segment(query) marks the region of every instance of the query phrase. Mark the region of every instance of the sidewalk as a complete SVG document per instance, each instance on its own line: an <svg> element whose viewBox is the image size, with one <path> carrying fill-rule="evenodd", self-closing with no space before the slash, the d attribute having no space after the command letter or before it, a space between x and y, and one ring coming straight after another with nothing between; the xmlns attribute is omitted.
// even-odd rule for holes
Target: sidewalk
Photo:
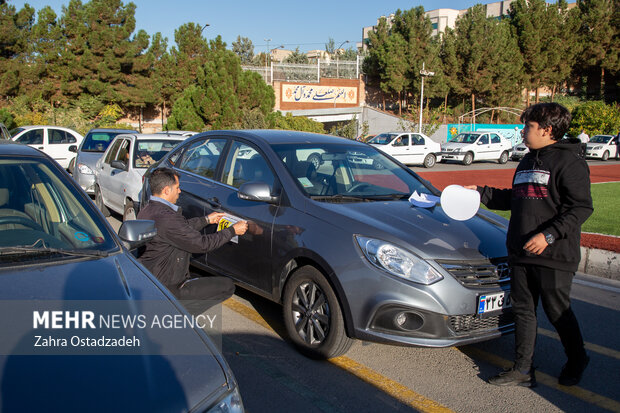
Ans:
<svg viewBox="0 0 620 413"><path fill-rule="evenodd" d="M588 233L582 233L581 248L581 261L578 271L610 279L620 280L620 237Z"/></svg>

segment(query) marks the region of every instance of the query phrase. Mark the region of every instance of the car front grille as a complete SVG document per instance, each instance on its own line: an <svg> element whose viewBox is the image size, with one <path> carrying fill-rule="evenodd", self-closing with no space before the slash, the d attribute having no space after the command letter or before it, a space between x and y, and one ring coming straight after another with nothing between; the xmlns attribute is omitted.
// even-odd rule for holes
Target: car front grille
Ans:
<svg viewBox="0 0 620 413"><path fill-rule="evenodd" d="M505 257L500 259L479 261L470 261L468 262L458 261L438 260L437 262L449 273L463 285L467 287L480 287L499 286L507 284L510 279L510 268Z"/></svg>
<svg viewBox="0 0 620 413"><path fill-rule="evenodd" d="M455 334L460 335L469 334L477 331L494 330L511 326L514 321L513 313L509 311L495 316L491 316L482 318L475 315L465 315L449 316L449 324L451 329Z"/></svg>

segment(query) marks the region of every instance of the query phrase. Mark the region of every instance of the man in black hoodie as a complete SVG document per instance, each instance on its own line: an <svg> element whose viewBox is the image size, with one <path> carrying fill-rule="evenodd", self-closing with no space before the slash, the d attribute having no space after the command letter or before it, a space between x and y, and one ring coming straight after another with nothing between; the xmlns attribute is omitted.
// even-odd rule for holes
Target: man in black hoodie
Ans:
<svg viewBox="0 0 620 413"><path fill-rule="evenodd" d="M521 120L525 125L522 132L525 145L530 149L516 169L511 189L467 186L480 192L482 203L491 209L512 210L507 235L508 260L512 270L511 283L512 306L515 318L515 362L512 368L490 379L489 383L502 386L517 385L531 387L536 383L532 364L537 330L536 309L540 298L546 314L558 333L568 359L559 376L559 383L566 386L578 384L589 361L577 320L570 306L570 292L573 277L580 261L580 244L581 226L593 211L590 189L589 169L584 156L584 145L577 139L561 139L568 130L571 116L567 109L557 103L544 103L531 106L522 113Z"/></svg>

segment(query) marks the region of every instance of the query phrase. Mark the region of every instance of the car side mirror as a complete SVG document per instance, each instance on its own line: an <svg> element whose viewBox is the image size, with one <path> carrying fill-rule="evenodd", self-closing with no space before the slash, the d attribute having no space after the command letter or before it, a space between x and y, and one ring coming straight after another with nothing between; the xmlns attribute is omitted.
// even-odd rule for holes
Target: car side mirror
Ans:
<svg viewBox="0 0 620 413"><path fill-rule="evenodd" d="M68 149L71 152L77 153L77 146L75 145L70 145Z"/></svg>
<svg viewBox="0 0 620 413"><path fill-rule="evenodd" d="M278 202L279 197L271 195L271 188L266 183L262 182L255 182L248 182L241 185L238 192L238 198L243 200L263 202L274 204Z"/></svg>
<svg viewBox="0 0 620 413"><path fill-rule="evenodd" d="M111 167L114 168L124 170L128 169L127 168L127 166L125 162L123 161L117 160L115 160L110 163Z"/></svg>
<svg viewBox="0 0 620 413"><path fill-rule="evenodd" d="M128 250L133 250L143 245L157 235L157 230L155 226L155 222L152 220L131 220L123 222L119 230L118 234L124 245Z"/></svg>

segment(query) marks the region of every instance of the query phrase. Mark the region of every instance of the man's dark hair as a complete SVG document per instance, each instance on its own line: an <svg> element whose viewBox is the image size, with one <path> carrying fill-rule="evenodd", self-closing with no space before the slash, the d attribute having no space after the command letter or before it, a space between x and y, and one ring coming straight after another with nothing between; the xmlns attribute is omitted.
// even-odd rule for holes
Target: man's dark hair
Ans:
<svg viewBox="0 0 620 413"><path fill-rule="evenodd" d="M154 170L149 178L151 193L155 195L161 194L165 187L174 185L176 182L176 178L178 178L178 173L173 170L169 168L164 167Z"/></svg>
<svg viewBox="0 0 620 413"><path fill-rule="evenodd" d="M563 106L557 103L539 103L529 107L522 113L520 118L521 122L525 123L529 121L537 122L540 128L552 127L552 139L556 141L562 139L568 130L572 116L568 110Z"/></svg>

